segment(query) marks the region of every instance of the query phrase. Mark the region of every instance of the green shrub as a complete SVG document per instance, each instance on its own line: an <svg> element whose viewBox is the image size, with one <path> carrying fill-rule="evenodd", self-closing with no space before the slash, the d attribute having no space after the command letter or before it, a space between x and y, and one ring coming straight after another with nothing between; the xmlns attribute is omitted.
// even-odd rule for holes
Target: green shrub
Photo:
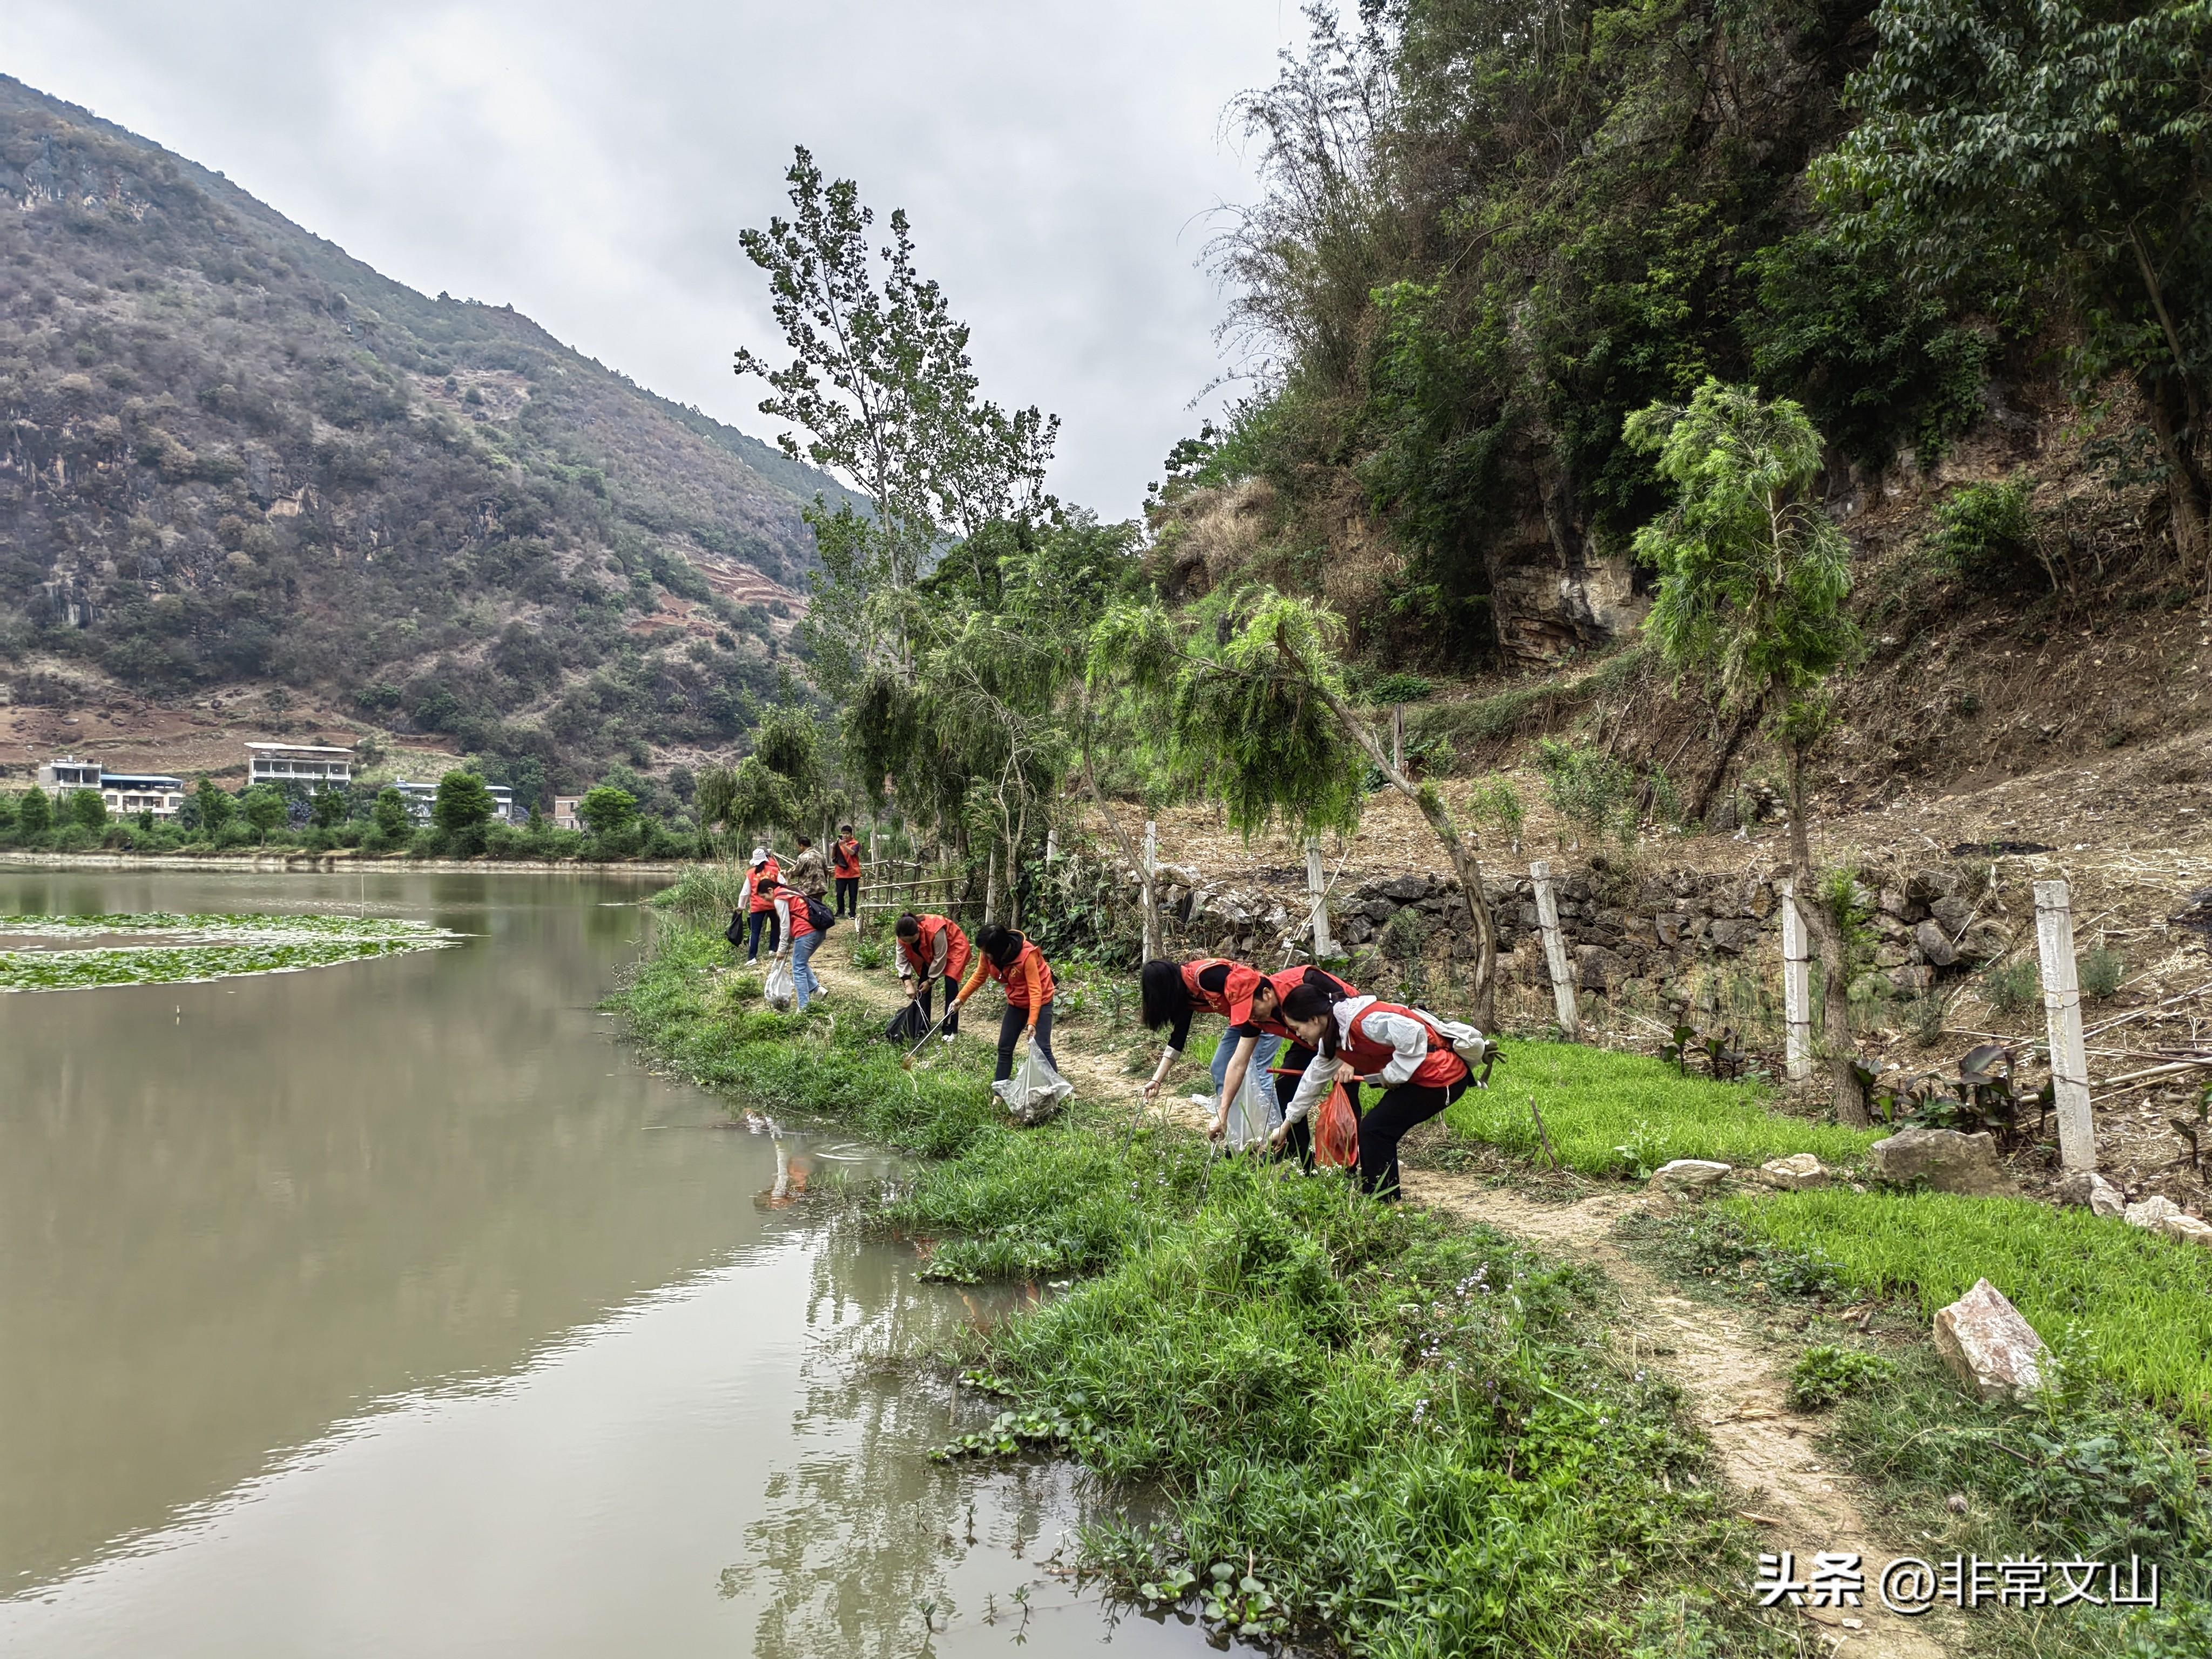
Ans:
<svg viewBox="0 0 2212 1659"><path fill-rule="evenodd" d="M1571 745L1547 737L1538 740L1537 758L1554 810L1575 827L1586 840L1595 842L1611 834L1625 847L1636 837L1636 779L1629 767L1594 748Z"/></svg>
<svg viewBox="0 0 2212 1659"><path fill-rule="evenodd" d="M1791 1369L1788 1391L1789 1403L1800 1411L1819 1410L1894 1376L1898 1369L1894 1361L1866 1352L1829 1345L1816 1345L1808 1348Z"/></svg>
<svg viewBox="0 0 2212 1659"><path fill-rule="evenodd" d="M1470 796L1471 812L1479 823L1494 823L1506 836L1515 852L1521 851L1526 810L1516 788L1508 778L1494 773L1475 787Z"/></svg>
<svg viewBox="0 0 2212 1659"><path fill-rule="evenodd" d="M2024 480L1964 485L1937 507L1931 550L1964 580L1980 592L2001 596L2016 592L2023 581L2048 582L2049 574L2037 554L2028 489Z"/></svg>
<svg viewBox="0 0 2212 1659"><path fill-rule="evenodd" d="M2077 966L2079 988L2083 994L2094 1000L2103 1000L2115 994L2125 979L2126 963L2121 954L2100 946L2080 957Z"/></svg>
<svg viewBox="0 0 2212 1659"><path fill-rule="evenodd" d="M2033 961L2023 958L2010 962L1998 961L1990 963L1981 971L1980 981L1984 996L1994 1010L2005 1016L2018 1015L2036 1001L2040 994L2039 969Z"/></svg>

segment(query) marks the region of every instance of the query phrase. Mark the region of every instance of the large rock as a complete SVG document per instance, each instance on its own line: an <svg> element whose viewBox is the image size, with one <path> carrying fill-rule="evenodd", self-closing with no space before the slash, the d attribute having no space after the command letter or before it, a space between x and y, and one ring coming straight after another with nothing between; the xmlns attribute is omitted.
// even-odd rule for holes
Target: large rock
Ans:
<svg viewBox="0 0 2212 1659"><path fill-rule="evenodd" d="M1936 968L1948 968L1957 961L1957 952L1948 933L1936 922L1932 919L1920 921L1913 930L1913 937L1927 963Z"/></svg>
<svg viewBox="0 0 2212 1659"><path fill-rule="evenodd" d="M2112 1217L2122 1215L2125 1202L2119 1190L2097 1171L2082 1171L2070 1174L2060 1182L2055 1192L2060 1204L2089 1207L2094 1215Z"/></svg>
<svg viewBox="0 0 2212 1659"><path fill-rule="evenodd" d="M1954 1130L1911 1127L1876 1143L1869 1150L1869 1167L1876 1181L1903 1186L1920 1184L1938 1191L1982 1196L2010 1196L2018 1194L2017 1182L1996 1162L1993 1137L1986 1132L1969 1135Z"/></svg>
<svg viewBox="0 0 2212 1659"><path fill-rule="evenodd" d="M2129 1225L2155 1231L2169 1218L2183 1215L2182 1206L2164 1197L2155 1195L2124 1206L2123 1218Z"/></svg>
<svg viewBox="0 0 2212 1659"><path fill-rule="evenodd" d="M1760 933L1759 923L1751 920L1724 920L1712 921L1710 931L1712 944L1716 949L1731 954L1739 954L1747 947L1756 944Z"/></svg>
<svg viewBox="0 0 2212 1659"><path fill-rule="evenodd" d="M1627 965L1619 954L1602 946L1589 945L1580 945L1574 947L1577 981L1583 988L1606 993L1628 975Z"/></svg>
<svg viewBox="0 0 2212 1659"><path fill-rule="evenodd" d="M1929 904L1930 915L1934 921L1942 927L1948 937L1955 939L1966 927L1972 918L1974 907L1963 895L1954 893L1936 898Z"/></svg>
<svg viewBox="0 0 2212 1659"><path fill-rule="evenodd" d="M2040 1337L2005 1297L1983 1278L1957 1302L1938 1311L1934 1319L1934 1343L1945 1364L1981 1400L2024 1399L2043 1387L2042 1364L2049 1351Z"/></svg>
<svg viewBox="0 0 2212 1659"><path fill-rule="evenodd" d="M1419 902L1430 895L1431 884L1423 875L1408 873L1392 877L1378 884L1379 891L1386 896L1403 903Z"/></svg>
<svg viewBox="0 0 2212 1659"><path fill-rule="evenodd" d="M1701 1159L1676 1159L1669 1162L1655 1171L1649 1184L1653 1188L1677 1193L1714 1186L1731 1174L1731 1166L1724 1163Z"/></svg>
<svg viewBox="0 0 2212 1659"><path fill-rule="evenodd" d="M2212 1224L2185 1214L2168 1215L2155 1224L2154 1231L2165 1236L2202 1245L2212 1246Z"/></svg>
<svg viewBox="0 0 2212 1659"><path fill-rule="evenodd" d="M1784 1190L1801 1190L1827 1186L1830 1176L1815 1154L1801 1153L1771 1160L1762 1164L1759 1172L1759 1179L1766 1184Z"/></svg>

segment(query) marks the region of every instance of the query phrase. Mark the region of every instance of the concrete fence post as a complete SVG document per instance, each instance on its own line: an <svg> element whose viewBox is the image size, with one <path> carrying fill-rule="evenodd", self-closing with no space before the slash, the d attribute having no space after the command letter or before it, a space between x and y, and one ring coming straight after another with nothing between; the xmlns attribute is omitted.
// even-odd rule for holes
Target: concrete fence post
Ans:
<svg viewBox="0 0 2212 1659"><path fill-rule="evenodd" d="M1404 767L1404 703L1393 704L1391 721L1391 751L1393 768L1402 774Z"/></svg>
<svg viewBox="0 0 2212 1659"><path fill-rule="evenodd" d="M1146 823L1140 875L1143 912L1143 956L1147 963L1161 956L1160 933L1158 916L1156 876L1157 869L1157 824L1153 820Z"/></svg>
<svg viewBox="0 0 2212 1659"><path fill-rule="evenodd" d="M1335 954L1334 941L1329 932L1321 848L1317 838L1309 838L1305 844L1306 872L1313 956L1317 962Z"/></svg>
<svg viewBox="0 0 2212 1659"><path fill-rule="evenodd" d="M1811 1066L1809 971L1809 945L1808 931L1796 896L1794 877L1781 883L1785 1034L1785 1073L1790 1083L1802 1083L1809 1077Z"/></svg>
<svg viewBox="0 0 2212 1659"><path fill-rule="evenodd" d="M1579 1039L1579 1017L1575 987L1559 921L1550 866L1547 860L1537 860L1529 866L1534 890L1539 922L1548 971L1553 989L1558 1024L1567 1039Z"/></svg>
<svg viewBox="0 0 2212 1659"><path fill-rule="evenodd" d="M2033 884L2041 977L2063 1164L2071 1171L2094 1171L2097 1159L2078 988L2069 889L2066 880L2054 879Z"/></svg>

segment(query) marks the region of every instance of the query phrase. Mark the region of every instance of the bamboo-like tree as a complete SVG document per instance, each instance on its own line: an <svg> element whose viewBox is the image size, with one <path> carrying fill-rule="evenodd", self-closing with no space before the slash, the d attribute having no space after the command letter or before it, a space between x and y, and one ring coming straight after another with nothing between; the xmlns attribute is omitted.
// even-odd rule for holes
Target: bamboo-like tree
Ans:
<svg viewBox="0 0 2212 1659"><path fill-rule="evenodd" d="M1685 407L1656 403L1627 419L1625 434L1632 446L1655 453L1656 471L1676 489L1673 506L1636 534L1636 556L1659 572L1658 592L1644 627L1678 675L1696 679L1723 712L1766 720L1788 757L1790 850L1798 908L1819 945L1825 983L1824 1041L1839 1121L1858 1126L1869 1121L1863 1091L1853 1070L1848 999L1847 943L1840 920L1815 897L1805 762L1832 720L1826 688L1831 677L1857 657L1861 635L1844 607L1850 586L1850 549L1838 527L1806 490L1822 466L1822 440L1802 407L1787 398L1764 403L1754 390L1708 378Z"/></svg>
<svg viewBox="0 0 2212 1659"><path fill-rule="evenodd" d="M1170 766L1181 787L1221 799L1230 823L1249 836L1279 821L1301 830L1352 829L1358 820L1364 769L1370 764L1417 806L1440 841L1461 885L1476 950L1470 1000L1473 1020L1487 1030L1495 1021L1496 930L1479 866L1434 782L1416 782L1393 762L1387 743L1350 702L1339 659L1346 632L1345 622L1322 605L1261 588L1241 590L1174 617L1156 605L1117 606L1093 633L1089 673L1093 686L1127 684L1152 698L1169 733Z"/></svg>

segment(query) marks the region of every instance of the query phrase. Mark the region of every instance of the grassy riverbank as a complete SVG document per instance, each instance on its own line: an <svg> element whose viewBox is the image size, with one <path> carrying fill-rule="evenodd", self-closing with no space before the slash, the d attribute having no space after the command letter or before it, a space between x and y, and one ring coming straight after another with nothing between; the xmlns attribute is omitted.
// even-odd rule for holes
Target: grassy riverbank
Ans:
<svg viewBox="0 0 2212 1659"><path fill-rule="evenodd" d="M1490 1231L1354 1199L1343 1182L1214 1157L1187 1130L1093 1103L1034 1131L1008 1127L988 1090L988 1045L973 1038L909 1073L876 1033L882 1015L838 999L797 1019L761 1011L750 978L715 969L725 947L703 928L665 921L659 947L618 1000L641 1042L660 1061L763 1109L817 1115L932 1158L882 1218L927 1242L932 1272L957 1277L1014 1274L1075 1280L1036 1311L1006 1322L961 1357L978 1387L1004 1395L1017 1433L1054 1443L1105 1475L1150 1482L1173 1518L1148 1531L1105 1529L1088 1540L1089 1560L1134 1600L1209 1603L1216 1624L1260 1632L1285 1626L1374 1654L1789 1651L1781 1625L1748 1610L1749 1531L1730 1516L1671 1384L1610 1358L1594 1274L1553 1266Z"/></svg>

